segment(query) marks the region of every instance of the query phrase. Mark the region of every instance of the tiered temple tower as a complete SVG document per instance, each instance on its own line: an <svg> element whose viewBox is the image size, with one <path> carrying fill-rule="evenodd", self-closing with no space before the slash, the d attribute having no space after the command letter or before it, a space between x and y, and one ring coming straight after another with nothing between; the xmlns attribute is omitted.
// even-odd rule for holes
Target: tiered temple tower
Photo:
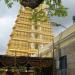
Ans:
<svg viewBox="0 0 75 75"><path fill-rule="evenodd" d="M13 31L10 37L12 38L9 40L9 42L7 51L7 55L15 56L13 55L20 56L30 56L34 54L37 54L38 56L39 50L40 50L47 44L52 41L52 37L51 26L49 22L47 16L46 18L47 20L43 22L40 21L36 23L38 24L34 25L34 24L30 19L32 14L32 10L29 8L28 7L24 8L22 7L20 10L19 15L17 15L17 19L13 28Z"/></svg>

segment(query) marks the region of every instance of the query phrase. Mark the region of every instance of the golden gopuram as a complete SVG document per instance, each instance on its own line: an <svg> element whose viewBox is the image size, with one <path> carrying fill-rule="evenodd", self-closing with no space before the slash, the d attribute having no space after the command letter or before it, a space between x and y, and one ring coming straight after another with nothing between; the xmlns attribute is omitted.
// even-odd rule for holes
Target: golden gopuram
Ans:
<svg viewBox="0 0 75 75"><path fill-rule="evenodd" d="M46 14L44 15L46 15L46 19L48 20L44 21L38 21L37 24L35 23L31 20L30 20L33 10L30 9L32 8L24 7L26 8L22 7L21 7L18 16L17 14L17 18L15 24L13 28L13 31L10 36L11 39L9 40L8 47L6 54L12 56L16 56L14 55L19 56L32 56L34 54L38 55L40 49L41 51L43 47L52 41L52 29L50 23ZM36 8L39 10L44 8L42 8L43 6L42 7L41 5L41 9L39 5L39 7Z"/></svg>

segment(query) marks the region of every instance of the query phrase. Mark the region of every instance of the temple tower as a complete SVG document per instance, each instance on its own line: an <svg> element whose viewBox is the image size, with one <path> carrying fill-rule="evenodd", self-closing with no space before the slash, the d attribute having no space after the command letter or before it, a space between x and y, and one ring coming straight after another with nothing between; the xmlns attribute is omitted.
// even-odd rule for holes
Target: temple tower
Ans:
<svg viewBox="0 0 75 75"><path fill-rule="evenodd" d="M48 20L41 22L42 21L38 21L36 25L34 25L35 23L30 20L32 13L33 10L27 7L25 8L21 7L20 12L19 10L19 15L17 15L17 19L13 28L13 31L11 35L10 34L11 40L10 38L7 51L7 55L15 56L13 55L20 56L30 56L34 54L37 54L38 55L39 50L40 50L47 44L52 41L52 30L50 29L52 29L47 17L45 18Z"/></svg>

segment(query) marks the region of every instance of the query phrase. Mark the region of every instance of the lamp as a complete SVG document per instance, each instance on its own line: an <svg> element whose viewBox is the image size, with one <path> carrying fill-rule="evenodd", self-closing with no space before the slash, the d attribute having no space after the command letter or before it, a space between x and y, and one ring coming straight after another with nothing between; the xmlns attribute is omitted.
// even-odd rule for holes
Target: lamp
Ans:
<svg viewBox="0 0 75 75"><path fill-rule="evenodd" d="M28 62L26 65L27 71L27 75L28 75L28 71L30 70L30 67L32 67Z"/></svg>

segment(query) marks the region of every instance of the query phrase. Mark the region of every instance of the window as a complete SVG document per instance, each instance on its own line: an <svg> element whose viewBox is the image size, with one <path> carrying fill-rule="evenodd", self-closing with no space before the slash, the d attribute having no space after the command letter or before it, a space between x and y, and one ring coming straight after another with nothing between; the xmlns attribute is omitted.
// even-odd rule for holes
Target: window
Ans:
<svg viewBox="0 0 75 75"><path fill-rule="evenodd" d="M35 33L35 38L38 38L39 36L39 34Z"/></svg>
<svg viewBox="0 0 75 75"><path fill-rule="evenodd" d="M39 45L37 44L35 44L35 49L38 49L39 47Z"/></svg>
<svg viewBox="0 0 75 75"><path fill-rule="evenodd" d="M34 29L37 30L38 28L37 24L36 26L35 24Z"/></svg>

